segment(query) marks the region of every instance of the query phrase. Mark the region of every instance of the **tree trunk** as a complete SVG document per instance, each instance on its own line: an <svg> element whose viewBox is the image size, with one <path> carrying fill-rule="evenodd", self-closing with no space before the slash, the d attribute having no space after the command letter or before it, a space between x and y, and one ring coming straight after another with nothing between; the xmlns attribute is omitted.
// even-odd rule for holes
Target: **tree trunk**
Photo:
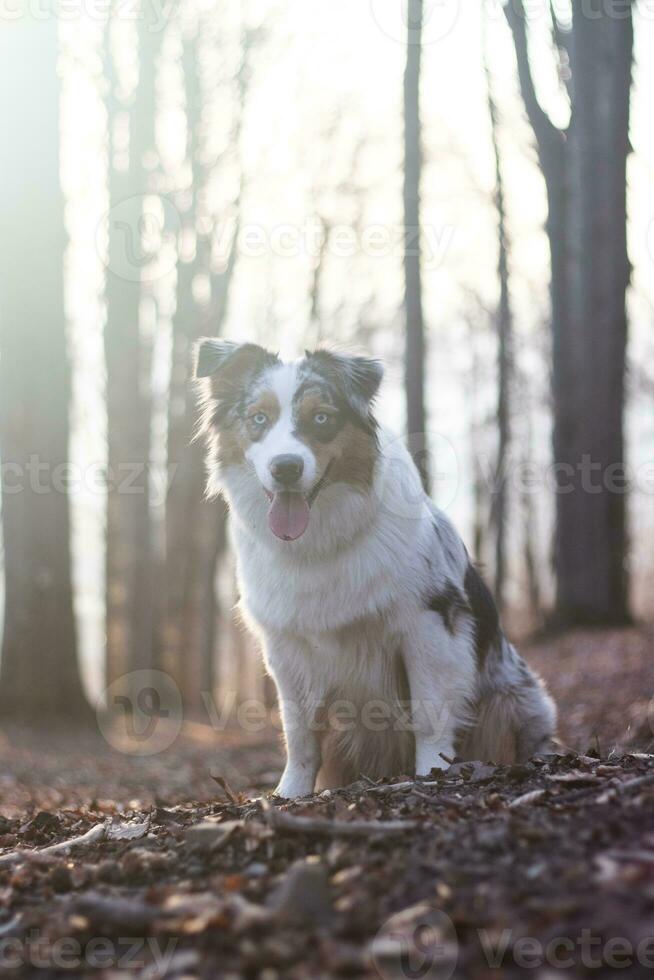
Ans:
<svg viewBox="0 0 654 980"><path fill-rule="evenodd" d="M155 142L155 61L159 38L142 23L139 32L139 79L134 103L129 111L129 164L124 170L116 166L114 142L110 140L110 182L109 255L106 285L107 320L105 331L105 350L107 371L108 487L106 576L107 628L106 677L108 685L127 672L153 666L152 524L149 489L151 407L151 351L141 332L142 273L150 257L144 247L143 236L149 217L143 212L149 183L145 156L153 153ZM114 126L121 106L116 94L119 85L109 57L111 92L109 123Z"/></svg>
<svg viewBox="0 0 654 980"><path fill-rule="evenodd" d="M629 118L633 37L631 18L607 16L601 0L592 0L592 14L575 5L571 53L574 114L568 138L568 255L566 283L569 323L559 345L557 397L554 435L556 460L575 470L573 493L559 494L556 548L558 581L557 594L558 615L565 621L622 623L628 619L628 590L625 504L623 419L626 340L627 336L626 295L630 272L626 235L626 163L629 152Z"/></svg>
<svg viewBox="0 0 654 980"><path fill-rule="evenodd" d="M173 320L173 351L169 401L168 464L170 485L166 508L165 612L163 625L162 666L176 679L186 706L192 710L202 708L202 694L214 695L217 609L216 574L219 557L226 547L226 510L223 502L205 500L205 450L202 444L192 441L196 415L195 397L191 386L193 344L203 333L220 333L227 310L228 298L236 256L236 233L226 268L212 274L209 240L197 236L203 189L208 176L199 162L201 156L200 133L203 96L197 75L196 38L185 41L183 59L187 120L188 150L193 176L193 194L183 219L178 266L177 307ZM193 296L193 280L200 271L211 275L212 297L208 308L200 309ZM243 60L237 81L239 101L232 145L238 145L247 71L247 47L245 43ZM195 247L189 255L181 254L182 243L195 238Z"/></svg>
<svg viewBox="0 0 654 980"><path fill-rule="evenodd" d="M467 388L466 409L468 413L468 430L470 446L472 483L472 554L476 562L482 561L486 546L486 538L488 526L487 511L488 494L481 461L483 449L482 444L483 427L478 420L478 399L481 388L481 361L476 340L476 332L480 318L475 308L467 320L467 343L471 356L471 364L467 379Z"/></svg>
<svg viewBox="0 0 654 980"><path fill-rule="evenodd" d="M625 505L623 416L626 337L626 292L630 274L626 240L626 163L630 149L628 136L633 44L632 5L611 17L601 0L573 3L573 30L570 44L572 116L569 130L565 134L555 128L538 103L529 65L525 19L521 1L515 0L505 8L515 44L522 95L535 136L547 188L549 212L547 229L551 248L552 337L554 422L553 445L557 482L554 560L557 582L555 621L562 625L623 623L629 619Z"/></svg>
<svg viewBox="0 0 654 980"><path fill-rule="evenodd" d="M405 145L404 168L405 254L405 307L406 329L405 380L407 411L407 430L415 460L420 469L423 485L429 489L429 468L425 442L426 422L424 381L425 363L425 338L423 308L420 233L420 190L422 163L420 102L423 8L423 0L408 0L407 60L404 81L404 139Z"/></svg>
<svg viewBox="0 0 654 980"><path fill-rule="evenodd" d="M0 682L0 711L3 717L10 715L32 721L84 719L91 713L84 695L78 670L71 570L69 497L66 486L68 462L70 381L63 296L64 209L59 177L59 106L57 21L51 17L38 23L29 17L15 23L0 39L0 98L4 145L0 157L0 236L6 244L0 274L0 449L3 481L2 511L5 558L5 619Z"/></svg>
<svg viewBox="0 0 654 980"><path fill-rule="evenodd" d="M537 515L532 494L528 490L521 493L521 500L523 535L523 555L527 594L529 602L529 610L532 629L537 629L541 627L542 621L541 585L538 572L538 562L536 556L538 544L537 539ZM525 470L531 466L531 459L529 453L530 447L527 447L528 451L523 463Z"/></svg>
<svg viewBox="0 0 654 980"><path fill-rule="evenodd" d="M506 532L509 517L508 482L507 469L511 438L511 393L513 362L513 322L509 286L509 248L504 185L500 147L498 114L493 94L491 74L485 52L485 69L489 115L491 124L491 138L495 167L495 201L498 225L498 274L500 293L496 319L498 346L498 385L497 408L498 443L496 470L495 492L491 514L491 519L495 534L495 560L494 591L499 610L503 611L506 571Z"/></svg>

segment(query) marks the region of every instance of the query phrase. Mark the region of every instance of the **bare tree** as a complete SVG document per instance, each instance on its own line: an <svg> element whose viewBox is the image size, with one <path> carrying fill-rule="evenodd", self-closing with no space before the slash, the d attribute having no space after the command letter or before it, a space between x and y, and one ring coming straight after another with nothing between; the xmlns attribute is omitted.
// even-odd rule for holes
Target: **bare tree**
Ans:
<svg viewBox="0 0 654 980"><path fill-rule="evenodd" d="M226 315L237 255L238 221L233 230L229 254L224 264L218 265L212 255L212 238L216 223L206 209L206 185L217 162L204 163L202 114L206 99L198 69L201 62L198 51L201 35L201 24L184 39L182 60L187 122L187 153L191 171L191 189L183 216L178 259L177 306L173 321L173 342L168 423L168 463L170 486L166 506L165 600L162 643L162 664L176 679L187 707L200 707L202 692L211 693L214 688L217 609L216 575L218 560L226 545L226 510L223 500L205 500L204 447L193 439L196 404L191 384L193 343L203 334L219 335ZM235 109L230 146L238 147L249 78L249 55L252 38L244 31L240 66L233 81ZM201 273L210 279L210 302L201 304L195 299L194 282ZM189 254L183 254L183 242L190 243ZM240 192L232 207L238 212Z"/></svg>
<svg viewBox="0 0 654 980"><path fill-rule="evenodd" d="M538 515L534 500L534 495L526 488L520 493L520 502L523 530L523 559L530 618L531 623L537 628L542 625L542 592L539 574L537 557L538 539L537 535ZM527 427L522 464L524 471L528 472L532 464L532 458L533 438L530 413L530 407L525 396L523 403L523 409L528 414Z"/></svg>
<svg viewBox="0 0 654 980"><path fill-rule="evenodd" d="M522 0L510 0L505 9L515 45L522 98L535 136L549 204L547 227L551 254L551 293L553 350L554 452L559 482L556 503L555 569L557 578L556 619L561 623L619 623L629 619L623 427L625 356L627 329L625 298L630 275L626 236L626 162L630 151L629 126L633 46L632 4L627 2L616 16L600 0L572 1L572 32L566 33L553 15L557 48L565 52L565 74L571 98L571 124L565 131L555 126L539 102L530 68L527 28Z"/></svg>
<svg viewBox="0 0 654 980"><path fill-rule="evenodd" d="M134 669L153 666L152 523L149 487L151 432L151 345L141 328L142 272L151 256L143 244L151 217L145 214L146 193L151 190L150 175L155 145L155 64L160 41L159 33L150 31L145 17L140 17L138 33L138 83L130 105L123 96L124 85L116 70L111 48L112 32L108 31L107 71L109 84L110 166L110 195L109 246L106 294L105 350L107 374L108 484L106 576L107 635L106 674L108 683ZM126 119L129 125L128 160L116 132Z"/></svg>
<svg viewBox="0 0 654 980"><path fill-rule="evenodd" d="M324 216L318 213L316 217L321 227L321 233L320 244L312 272L309 293L310 302L309 321L310 329L313 335L315 346L319 346L323 339L322 333L323 329L323 323L321 315L321 300L326 256L331 228L330 223Z"/></svg>
<svg viewBox="0 0 654 980"><path fill-rule="evenodd" d="M495 488L491 513L491 520L495 535L495 561L494 590L499 609L503 610L506 572L506 533L509 517L509 504L506 472L511 440L511 395L513 360L513 319L509 286L509 246L504 184L501 155L498 112L493 92L492 78L485 43L484 58L488 107L491 126L491 138L495 168L495 191L494 195L498 227L498 276L500 291L496 320L498 347L498 382L497 415L498 441Z"/></svg>
<svg viewBox="0 0 654 980"><path fill-rule="evenodd" d="M420 193L422 162L420 100L423 12L423 0L408 0L407 58L404 79L404 200L405 222L405 306L406 328L405 377L407 412L407 430L410 437L420 439L426 431L425 402L425 334L423 309L420 234L421 222ZM426 454L422 451L417 458L425 488L430 484Z"/></svg>
<svg viewBox="0 0 654 980"><path fill-rule="evenodd" d="M488 528L488 496L482 464L483 444L485 440L485 426L479 418L479 393L483 384L483 358L480 353L477 337L480 322L484 322L486 315L480 312L478 298L472 296L473 302L471 312L464 317L467 328L467 346L471 359L470 367L465 376L467 424L471 456L472 486L472 550L475 560L479 561L485 553Z"/></svg>
<svg viewBox="0 0 654 980"><path fill-rule="evenodd" d="M0 102L3 125L3 150L0 160L0 234L6 245L0 272L0 452L2 460L3 522L5 561L5 620L0 681L0 713L36 721L82 718L89 712L78 670L71 576L69 497L66 487L68 464L70 380L63 298L64 209L59 174L59 106L57 20L51 17L39 22L23 17L0 41Z"/></svg>

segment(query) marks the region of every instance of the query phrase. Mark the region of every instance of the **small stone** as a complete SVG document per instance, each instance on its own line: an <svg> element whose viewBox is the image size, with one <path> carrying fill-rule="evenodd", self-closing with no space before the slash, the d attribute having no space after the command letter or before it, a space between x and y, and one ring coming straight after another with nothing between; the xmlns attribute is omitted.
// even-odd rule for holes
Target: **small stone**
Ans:
<svg viewBox="0 0 654 980"><path fill-rule="evenodd" d="M323 864L315 857L307 860L296 862L290 869L273 897L273 909L279 919L295 924L299 922L306 926L323 925L331 919L333 909L327 872Z"/></svg>

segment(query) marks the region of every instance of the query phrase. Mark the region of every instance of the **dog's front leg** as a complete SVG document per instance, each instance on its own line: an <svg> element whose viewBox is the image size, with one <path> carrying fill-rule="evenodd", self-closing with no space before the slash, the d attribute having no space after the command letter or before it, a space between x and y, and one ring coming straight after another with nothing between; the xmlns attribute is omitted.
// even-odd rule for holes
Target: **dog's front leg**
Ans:
<svg viewBox="0 0 654 980"><path fill-rule="evenodd" d="M317 729L316 704L307 686L303 682L303 651L291 640L277 636L266 640L266 661L277 688L281 716L286 744L287 760L284 772L274 794L284 798L295 798L313 793L321 762L319 733Z"/></svg>
<svg viewBox="0 0 654 980"><path fill-rule="evenodd" d="M454 759L454 746L457 730L467 717L474 690L476 669L470 637L462 632L458 635L446 626L440 615L426 611L417 616L405 638L403 656L410 688L412 725L416 746L416 776L428 775L432 769L443 769L448 767L447 759Z"/></svg>

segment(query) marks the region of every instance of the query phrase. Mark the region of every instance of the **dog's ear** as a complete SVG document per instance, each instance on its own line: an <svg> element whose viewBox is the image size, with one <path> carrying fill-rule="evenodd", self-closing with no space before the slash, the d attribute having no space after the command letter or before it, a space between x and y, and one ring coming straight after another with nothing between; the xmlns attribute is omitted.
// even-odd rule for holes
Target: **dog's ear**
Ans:
<svg viewBox="0 0 654 980"><path fill-rule="evenodd" d="M351 355L324 350L320 350L312 353L306 352L307 358L314 361L331 379L339 384L350 403L360 412L367 413L377 394L383 378L384 371L381 362L373 358Z"/></svg>
<svg viewBox="0 0 654 980"><path fill-rule="evenodd" d="M197 344L195 350L195 376L200 382L200 403L207 405L211 403L218 406L213 418L216 422L224 417L236 402L247 379L267 367L278 363L278 358L258 345L251 343L239 344L235 342L214 338L203 338Z"/></svg>
<svg viewBox="0 0 654 980"><path fill-rule="evenodd" d="M241 380L246 372L275 364L279 358L258 345L251 343L240 343L214 338L203 338L197 343L195 351L195 375L197 379L211 379L212 387L230 386Z"/></svg>
<svg viewBox="0 0 654 980"><path fill-rule="evenodd" d="M383 366L379 360L362 356L343 356L344 370L353 393L364 400L369 404L374 400L379 390L384 374Z"/></svg>
<svg viewBox="0 0 654 980"><path fill-rule="evenodd" d="M240 346L234 342L213 338L203 338L197 344L195 354L195 378L208 378L218 371Z"/></svg>

